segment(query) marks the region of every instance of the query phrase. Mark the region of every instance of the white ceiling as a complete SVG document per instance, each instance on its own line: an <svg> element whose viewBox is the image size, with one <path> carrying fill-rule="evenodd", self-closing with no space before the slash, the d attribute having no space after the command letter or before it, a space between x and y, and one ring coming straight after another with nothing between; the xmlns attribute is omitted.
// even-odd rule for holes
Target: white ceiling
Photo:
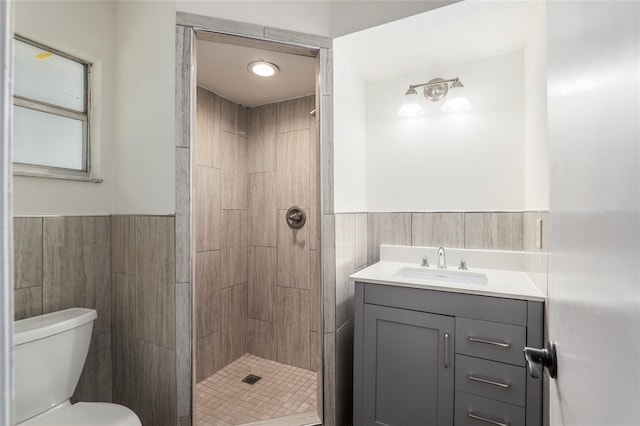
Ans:
<svg viewBox="0 0 640 426"><path fill-rule="evenodd" d="M245 106L252 107L294 98L315 93L316 58L209 41L198 39L196 44L197 60L197 81L199 85L228 99ZM248 71L247 64L260 58L276 64L280 70L276 77L266 78L257 76Z"/></svg>
<svg viewBox="0 0 640 426"><path fill-rule="evenodd" d="M495 1L468 0L334 39L334 48L344 55L366 81L371 82L421 72L428 68L463 63L522 50L526 41L531 19L536 6L536 1Z"/></svg>

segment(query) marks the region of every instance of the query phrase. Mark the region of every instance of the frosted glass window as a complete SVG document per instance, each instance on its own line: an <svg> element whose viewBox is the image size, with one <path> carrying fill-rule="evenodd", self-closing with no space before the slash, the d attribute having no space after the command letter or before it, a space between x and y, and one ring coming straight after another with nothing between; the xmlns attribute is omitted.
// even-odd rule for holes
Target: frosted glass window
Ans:
<svg viewBox="0 0 640 426"><path fill-rule="evenodd" d="M83 121L16 106L14 111L15 123L15 135L14 162L78 170L83 170L84 163L83 158Z"/></svg>
<svg viewBox="0 0 640 426"><path fill-rule="evenodd" d="M15 39L15 92L17 96L50 104L81 112L86 111L86 65L78 61L67 58L44 48L29 44L23 41Z"/></svg>
<svg viewBox="0 0 640 426"><path fill-rule="evenodd" d="M13 160L16 172L41 176L44 168L47 176L67 178L70 174L75 175L89 176L90 167L89 160L89 110L90 64L74 58L66 54L20 37L15 37L15 94L13 102L15 107L14 122L15 139Z"/></svg>

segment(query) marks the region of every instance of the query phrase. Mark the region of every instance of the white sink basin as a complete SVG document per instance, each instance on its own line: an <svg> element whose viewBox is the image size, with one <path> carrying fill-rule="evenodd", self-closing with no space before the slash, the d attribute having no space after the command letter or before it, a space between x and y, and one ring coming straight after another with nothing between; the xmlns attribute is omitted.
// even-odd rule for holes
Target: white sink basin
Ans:
<svg viewBox="0 0 640 426"><path fill-rule="evenodd" d="M487 276L484 274L464 271L444 269L432 269L424 267L403 267L394 274L392 275L395 277L416 280L445 282L463 284L471 284L484 285L488 284Z"/></svg>

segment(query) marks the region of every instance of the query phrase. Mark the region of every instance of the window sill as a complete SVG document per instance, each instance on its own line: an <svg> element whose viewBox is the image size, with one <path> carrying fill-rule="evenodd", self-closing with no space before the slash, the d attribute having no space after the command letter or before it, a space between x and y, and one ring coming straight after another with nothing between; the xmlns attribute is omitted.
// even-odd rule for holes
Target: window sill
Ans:
<svg viewBox="0 0 640 426"><path fill-rule="evenodd" d="M77 174L71 171L66 171L54 169L48 170L46 169L32 168L28 166L13 164L13 175L17 176L41 178L56 179L76 181L96 183L103 183L103 178L92 177L86 174L79 172Z"/></svg>

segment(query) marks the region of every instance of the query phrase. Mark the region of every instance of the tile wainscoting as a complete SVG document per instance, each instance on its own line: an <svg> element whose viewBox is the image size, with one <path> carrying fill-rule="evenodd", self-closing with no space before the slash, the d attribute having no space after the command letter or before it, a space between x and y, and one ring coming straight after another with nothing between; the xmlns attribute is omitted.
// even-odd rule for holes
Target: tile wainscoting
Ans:
<svg viewBox="0 0 640 426"><path fill-rule="evenodd" d="M174 424L176 405L175 256L174 251L175 218L171 216L85 216L81 217L14 217L15 299L15 318L21 319L71 307L84 307L96 309L98 313L87 361L73 399L77 401L98 401L117 402L132 408L145 424Z"/></svg>
<svg viewBox="0 0 640 426"><path fill-rule="evenodd" d="M14 311L16 320L35 316L72 307L83 307L97 309L98 317L94 324L90 349L80 381L72 399L76 401L112 401L112 321L111 312L112 284L111 271L110 216L96 216L92 217L14 217Z"/></svg>

